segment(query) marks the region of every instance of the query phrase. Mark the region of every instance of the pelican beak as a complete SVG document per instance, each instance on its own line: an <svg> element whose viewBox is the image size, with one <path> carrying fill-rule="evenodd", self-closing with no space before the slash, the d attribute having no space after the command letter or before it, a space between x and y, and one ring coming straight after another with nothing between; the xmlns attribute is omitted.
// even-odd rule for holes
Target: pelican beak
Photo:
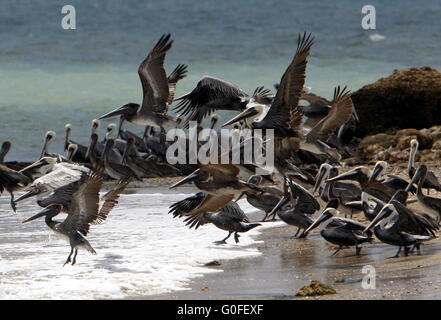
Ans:
<svg viewBox="0 0 441 320"><path fill-rule="evenodd" d="M383 169L381 166L375 166L371 175L369 179L369 183L371 181L375 181L376 179L379 175Z"/></svg>
<svg viewBox="0 0 441 320"><path fill-rule="evenodd" d="M51 212L51 210L50 208L46 208L44 209L35 215L23 221L22 222L22 223L26 223L37 219L42 217L45 216Z"/></svg>
<svg viewBox="0 0 441 320"><path fill-rule="evenodd" d="M305 231L304 233L305 235L309 233L309 232L317 227L322 223L327 220L333 216L325 214L325 210L314 222L314 223L309 226Z"/></svg>
<svg viewBox="0 0 441 320"><path fill-rule="evenodd" d="M117 116L123 115L127 113L128 110L129 112L129 107L126 105L123 106L110 112L105 114L102 116L98 118L100 120Z"/></svg>
<svg viewBox="0 0 441 320"><path fill-rule="evenodd" d="M352 170L347 172L332 178L325 181L329 182L345 180L357 180L358 174L358 172L354 169Z"/></svg>
<svg viewBox="0 0 441 320"><path fill-rule="evenodd" d="M39 191L32 190L28 192L16 199L15 199L14 203L16 203L28 198L29 198L38 194L39 194Z"/></svg>
<svg viewBox="0 0 441 320"><path fill-rule="evenodd" d="M421 174L419 173L421 172L418 168L414 175L412 179L409 183L405 190L407 192L409 192L413 185L417 182L420 177Z"/></svg>
<svg viewBox="0 0 441 320"><path fill-rule="evenodd" d="M366 233L368 231L380 221L383 219L393 211L387 207L384 207L371 222L363 231L363 233Z"/></svg>
<svg viewBox="0 0 441 320"><path fill-rule="evenodd" d="M314 195L321 184L325 174L326 170L325 168L321 167L316 180L313 190L313 195Z"/></svg>
<svg viewBox="0 0 441 320"><path fill-rule="evenodd" d="M222 127L224 127L233 124L251 116L257 115L258 113L258 111L253 107L252 107L245 110L233 118L222 125Z"/></svg>
<svg viewBox="0 0 441 320"><path fill-rule="evenodd" d="M32 173L33 169L35 169L39 168L45 165L45 160L43 159L41 159L24 168L19 171L19 173L22 173L31 171Z"/></svg>
<svg viewBox="0 0 441 320"><path fill-rule="evenodd" d="M169 187L169 189L173 189L185 184L186 184L198 179L201 175L202 173L199 168L197 170L193 172L193 173L186 177Z"/></svg>

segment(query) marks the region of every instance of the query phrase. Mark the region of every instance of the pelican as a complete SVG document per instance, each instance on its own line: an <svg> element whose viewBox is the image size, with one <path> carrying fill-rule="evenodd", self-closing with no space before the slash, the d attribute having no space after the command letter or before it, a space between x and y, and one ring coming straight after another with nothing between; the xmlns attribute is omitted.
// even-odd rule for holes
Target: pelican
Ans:
<svg viewBox="0 0 441 320"><path fill-rule="evenodd" d="M339 211L334 208L327 208L305 232L305 235L318 226L323 223L320 233L323 238L329 242L339 246L337 250L332 254L334 255L338 252L345 246L355 246L356 250L356 256L360 255L361 249L360 244L372 241L372 233L367 231L365 236L361 233L366 229L364 225L356 221L349 219L338 217Z"/></svg>
<svg viewBox="0 0 441 320"><path fill-rule="evenodd" d="M190 92L175 99L175 101L181 101L174 109L176 112L180 112L182 116L187 116L184 127L187 127L190 121L197 121L198 125L204 118L217 110L233 110L240 111L244 110L249 100L247 94L235 85L226 81L212 77L206 76L200 79L195 88Z"/></svg>
<svg viewBox="0 0 441 320"><path fill-rule="evenodd" d="M40 157L41 158L46 157L44 156L58 157L58 155L56 155L48 153L48 149L50 144L52 143L56 136L56 133L53 131L47 131L45 135L45 138L43 147L41 152Z"/></svg>
<svg viewBox="0 0 441 320"><path fill-rule="evenodd" d="M14 192L28 185L32 180L27 176L21 173L0 164L0 195L6 190L10 193L11 198L10 200L10 204L14 212L16 212L16 208L14 198Z"/></svg>
<svg viewBox="0 0 441 320"><path fill-rule="evenodd" d="M216 212L208 212L198 216L191 215L184 220L189 227L197 229L200 226L208 223L212 223L218 228L229 232L227 237L214 243L221 244L225 244L227 239L234 233L234 238L236 243L239 243L239 232L246 232L260 225L259 223L251 223L243 211L236 202L231 201ZM169 213L172 213L174 217L180 217L185 216L199 206L209 195L200 191L199 193L180 201L170 206L170 210Z"/></svg>
<svg viewBox="0 0 441 320"><path fill-rule="evenodd" d="M209 194L197 207L196 207L187 214L190 215L200 215L207 212L214 212L218 211L242 192L252 189L259 191L261 189L251 184L241 181L238 177L240 170L237 166L230 164L208 164L204 165L200 165L200 168L196 170L191 174L183 179L172 185L169 189L173 189L186 183L193 182L198 189Z"/></svg>
<svg viewBox="0 0 441 320"><path fill-rule="evenodd" d="M418 150L419 144L417 140L416 139L412 139L410 145L409 159L408 162L407 171L410 178L411 179L412 179L414 175L416 170L415 165L415 156ZM426 178L424 181L423 188L427 189L427 194L429 194L430 190L430 189L434 189L438 191L441 191L441 186L435 174L431 171L427 171Z"/></svg>
<svg viewBox="0 0 441 320"><path fill-rule="evenodd" d="M11 147L11 142L9 141L4 141L0 149L0 164L4 163L4 159L6 155L9 151Z"/></svg>
<svg viewBox="0 0 441 320"><path fill-rule="evenodd" d="M132 169L125 165L118 163L112 162L110 155L112 149L114 145L114 139L107 139L103 155L104 160L105 172L112 178L118 180L122 180L126 179L133 178L140 180Z"/></svg>
<svg viewBox="0 0 441 320"><path fill-rule="evenodd" d="M77 146L77 149L74 155L75 158L70 159L71 161L73 160L77 162L87 162L86 158L85 156L87 151L87 147L72 140L70 140L70 134L71 136L72 127L69 123L65 125L65 134L64 151L68 150L69 145L73 144ZM95 123L93 123L92 129L92 133L97 130L94 127Z"/></svg>
<svg viewBox="0 0 441 320"><path fill-rule="evenodd" d="M79 180L90 172L89 169L81 165L66 162L56 163L52 163L49 167L51 171L38 178L25 188L27 192L15 200L16 203L28 198L35 196L41 197L50 193L59 188ZM32 166L43 166L49 159L44 158ZM31 165L30 168L24 168L28 170L33 168Z"/></svg>
<svg viewBox="0 0 441 320"><path fill-rule="evenodd" d="M104 119L116 116L122 116L125 120L139 125L161 127L168 125L176 126L176 123L170 116L166 115L168 108L170 92L163 64L166 53L170 50L173 41L170 38L170 34L162 36L152 50L138 68L138 72L141 82L143 90L143 101L141 106L135 103L130 103L126 104L121 107L102 116L98 119Z"/></svg>
<svg viewBox="0 0 441 320"><path fill-rule="evenodd" d="M402 178L398 176L390 174L388 174L385 179L380 179L379 181L381 182L386 186L392 189L397 190L405 190L409 184L409 182ZM388 165L387 162L383 161L378 161L375 165L372 172L370 179L375 180L383 175L384 171L386 170ZM412 186L409 190L413 193L415 193L416 192L416 188Z"/></svg>
<svg viewBox="0 0 441 320"><path fill-rule="evenodd" d="M391 188L386 186L379 181L371 178L372 172L366 167L360 166L349 171L327 180L331 182L337 181L348 180L357 181L361 188L361 190L375 197L384 202L388 202L395 192L395 190Z"/></svg>
<svg viewBox="0 0 441 320"><path fill-rule="evenodd" d="M405 249L404 253L406 257L410 250L409 246L414 245L419 252L421 242L435 238L435 232L438 228L437 223L429 217L416 214L407 208L400 202L395 200L391 200L390 203L386 204L378 214L365 229L365 232L370 232L369 230L375 226L374 231L375 236L382 242L392 245L399 246L399 250L394 257L398 257L403 246Z"/></svg>
<svg viewBox="0 0 441 320"><path fill-rule="evenodd" d="M63 205L58 203L49 204L46 208L35 215L23 221L25 223L32 221L41 217L45 217L45 221L48 227L58 235L68 240L71 247L70 253L64 265L68 263L75 264L79 248L82 248L93 254L97 254L85 237L88 233L91 225L100 223L106 219L109 213L115 205L120 194L125 188L129 182L128 180L120 181L115 188L102 197L102 202L100 206L99 192L102 184L102 175L96 172L91 172L78 189L72 195L67 218L63 222L52 220L63 210Z"/></svg>
<svg viewBox="0 0 441 320"><path fill-rule="evenodd" d="M416 171L406 191L408 191L416 181L418 181L417 188L417 197L418 201L424 209L435 217L438 223L441 221L441 199L424 195L422 191L425 179L427 175L427 166L423 164Z"/></svg>
<svg viewBox="0 0 441 320"><path fill-rule="evenodd" d="M289 180L289 197L287 197L288 206L282 207L277 213L281 220L290 225L296 226L297 230L294 236L295 238L303 228L302 232L298 237L301 238L306 236L305 230L311 226L314 221L309 217L311 216L320 210L320 205L308 191L301 186Z"/></svg>

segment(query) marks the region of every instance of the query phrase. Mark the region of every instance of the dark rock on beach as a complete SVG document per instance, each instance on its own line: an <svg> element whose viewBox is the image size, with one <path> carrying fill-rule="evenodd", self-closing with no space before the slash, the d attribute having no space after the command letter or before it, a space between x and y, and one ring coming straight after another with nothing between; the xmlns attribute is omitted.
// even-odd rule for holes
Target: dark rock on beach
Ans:
<svg viewBox="0 0 441 320"><path fill-rule="evenodd" d="M357 136L362 137L379 133L387 133L393 130L408 128L417 128L415 129L428 128L441 123L441 73L433 68L425 66L425 67L396 70L392 75L365 86L353 93L352 98L360 119L357 132Z"/></svg>

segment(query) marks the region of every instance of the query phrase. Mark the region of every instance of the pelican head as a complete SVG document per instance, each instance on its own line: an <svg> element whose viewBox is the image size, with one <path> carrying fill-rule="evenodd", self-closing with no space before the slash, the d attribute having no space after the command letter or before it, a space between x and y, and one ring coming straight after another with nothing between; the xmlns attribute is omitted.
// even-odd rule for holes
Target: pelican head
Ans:
<svg viewBox="0 0 441 320"><path fill-rule="evenodd" d="M324 222L328 220L334 216L339 215L339 211L336 209L331 207L326 209L322 212L322 213L314 222L314 223L309 226L305 231L306 234L310 232L312 230L317 227Z"/></svg>
<svg viewBox="0 0 441 320"><path fill-rule="evenodd" d="M330 171L332 167L327 163L323 163L320 167L319 171L316 177L316 182L314 186L313 193L314 194L315 194L317 190L322 183L324 178L327 177L328 177Z"/></svg>
<svg viewBox="0 0 441 320"><path fill-rule="evenodd" d="M211 129L213 129L216 125L220 118L220 116L218 114L214 113L211 117Z"/></svg>
<svg viewBox="0 0 441 320"><path fill-rule="evenodd" d="M260 175L254 175L249 178L248 183L252 184L257 185L261 184L263 180L263 177Z"/></svg>
<svg viewBox="0 0 441 320"><path fill-rule="evenodd" d="M98 118L101 120L104 119L118 116L122 116L123 118L128 120L129 119L136 114L140 106L139 104L133 103L128 103L119 108L112 111Z"/></svg>
<svg viewBox="0 0 441 320"><path fill-rule="evenodd" d="M365 177L366 178L370 176L370 172L368 168L366 167L361 166L361 167L354 168L354 169L330 179L327 179L327 183L328 182L346 180L360 181L361 177Z"/></svg>
<svg viewBox="0 0 441 320"><path fill-rule="evenodd" d="M62 208L62 205L60 204L51 204L35 215L23 221L22 223L26 223L37 219L41 217L53 217L57 215L61 212Z"/></svg>
<svg viewBox="0 0 441 320"><path fill-rule="evenodd" d="M249 107L239 114L230 120L224 123L222 126L223 127L233 124L246 119L254 117L260 114L263 110L263 106L259 104L254 104L253 106Z"/></svg>
<svg viewBox="0 0 441 320"><path fill-rule="evenodd" d="M374 181L375 180L386 170L388 165L387 162L383 161L378 161L375 165L373 169L372 173L370 176L370 180Z"/></svg>
<svg viewBox="0 0 441 320"><path fill-rule="evenodd" d="M209 174L208 172L198 169L197 170L193 172L193 173L182 179L176 183L169 187L169 189L173 189L179 186L195 181L206 181L208 180L210 175Z"/></svg>
<svg viewBox="0 0 441 320"><path fill-rule="evenodd" d="M92 122L91 130L91 134L97 133L96 132L100 125L100 121L97 119L93 119Z"/></svg>
<svg viewBox="0 0 441 320"><path fill-rule="evenodd" d="M4 141L1 146L0 151L0 163L2 163L6 154L8 153L11 147L11 142L9 141Z"/></svg>
<svg viewBox="0 0 441 320"><path fill-rule="evenodd" d="M65 129L68 133L68 131L71 131L71 127L72 127L70 123L68 123L65 125Z"/></svg>
<svg viewBox="0 0 441 320"><path fill-rule="evenodd" d="M54 131L47 131L45 135L45 140L46 142L50 142L53 141L54 138L55 140L56 134Z"/></svg>
<svg viewBox="0 0 441 320"><path fill-rule="evenodd" d="M416 139L412 139L410 143L411 150L417 150L419 146L418 140Z"/></svg>
<svg viewBox="0 0 441 320"><path fill-rule="evenodd" d="M45 174L53 169L53 168L57 162L57 159L53 157L42 157L41 159L26 167L19 171L19 172L24 174L27 173L33 176L33 175L38 174Z"/></svg>
<svg viewBox="0 0 441 320"><path fill-rule="evenodd" d="M394 206L391 204L386 204L377 215L371 222L363 231L365 233L368 231L379 222L390 215L394 210Z"/></svg>
<svg viewBox="0 0 441 320"><path fill-rule="evenodd" d="M73 158L78 150L78 145L76 144L69 144L68 149L67 147L68 155L68 159L72 161Z"/></svg>

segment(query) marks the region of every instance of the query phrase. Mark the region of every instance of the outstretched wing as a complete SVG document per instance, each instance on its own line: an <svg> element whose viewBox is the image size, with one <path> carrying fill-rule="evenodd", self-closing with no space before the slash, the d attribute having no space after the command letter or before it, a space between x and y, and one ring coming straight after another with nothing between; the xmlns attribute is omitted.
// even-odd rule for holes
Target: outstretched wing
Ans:
<svg viewBox="0 0 441 320"><path fill-rule="evenodd" d="M353 105L350 92L346 90L346 86L341 90L339 85L334 91L334 96L333 100L331 104L331 109L328 114L328 115L321 119L309 132L306 137L308 141L315 141L319 139L325 141L327 140L330 134L336 130L342 125L346 123L351 117L353 108Z"/></svg>
<svg viewBox="0 0 441 320"><path fill-rule="evenodd" d="M31 182L30 178L21 173L0 164L0 193L2 193L7 186L12 186L16 187L20 185L22 186L26 186L27 184Z"/></svg>
<svg viewBox="0 0 441 320"><path fill-rule="evenodd" d="M142 84L143 92L143 103L140 112L145 113L154 112L159 113L163 113L167 112L167 102L169 99L169 88L167 78L163 64L164 64L164 59L167 52L171 47L173 41L170 38L170 34L162 36L154 47L138 68L138 73Z"/></svg>
<svg viewBox="0 0 441 320"><path fill-rule="evenodd" d="M172 72L167 78L169 90L168 104L170 104L173 102L177 83L180 79L181 80L186 77L187 69L188 66L184 64L179 64Z"/></svg>
<svg viewBox="0 0 441 320"><path fill-rule="evenodd" d="M271 96L271 90L267 89L266 89L262 86L256 88L250 100L250 102L253 101L257 103L266 105L271 104L274 98L275 97Z"/></svg>
<svg viewBox="0 0 441 320"><path fill-rule="evenodd" d="M104 221L107 217L111 210L118 204L118 200L121 194L132 180L131 178L127 178L119 181L115 186L115 187L104 195L101 200L103 201L100 207L97 218L91 224L98 224Z"/></svg>
<svg viewBox="0 0 441 320"><path fill-rule="evenodd" d="M64 222L66 225L71 226L74 230L78 231L85 236L88 232L90 226L95 220L99 219L99 194L102 184L102 171L92 171L84 180L84 181L80 186L77 191L74 192L72 196L71 204L68 216Z"/></svg>
<svg viewBox="0 0 441 320"><path fill-rule="evenodd" d="M240 102L247 94L233 84L216 78L205 76L198 83L194 90L174 100L177 101L182 100L174 109L175 111L180 112L184 116L188 116L186 122L193 121L201 122L204 118L213 112L218 109L227 109L236 103Z"/></svg>
<svg viewBox="0 0 441 320"><path fill-rule="evenodd" d="M267 128L274 128L278 126L289 126L292 130L297 130L301 122L302 114L298 106L299 101L304 87L307 61L313 41L311 34L307 35L304 33L302 37L299 34L297 50L291 63L286 70L282 77L274 100L265 118L262 120Z"/></svg>
<svg viewBox="0 0 441 320"><path fill-rule="evenodd" d="M174 218L177 217L181 217L186 215L200 205L207 195L208 194L201 192L199 192L194 195L186 198L171 205L170 208L169 213L172 213Z"/></svg>

